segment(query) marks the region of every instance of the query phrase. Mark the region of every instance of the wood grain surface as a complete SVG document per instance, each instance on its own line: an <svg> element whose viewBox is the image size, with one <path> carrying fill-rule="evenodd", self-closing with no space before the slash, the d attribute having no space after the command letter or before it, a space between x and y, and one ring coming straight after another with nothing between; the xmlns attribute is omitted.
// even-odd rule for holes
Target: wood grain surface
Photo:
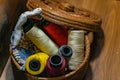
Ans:
<svg viewBox="0 0 120 80"><path fill-rule="evenodd" d="M120 34L119 36L120 30L120 1L118 0L65 0L79 8L80 7L82 7L94 12L95 13L99 15L102 18L101 31L94 33L94 40L91 46L92 47L90 61L89 68L84 80L120 80L120 41ZM14 17L14 15L16 12L17 11L19 12L20 8L19 10L20 7L16 7L16 10L15 8L18 4L11 2L11 0L7 0L8 1L12 4L8 7L12 6L9 13L11 12L11 16L10 14L9 19ZM12 21L10 26L14 24L16 20L14 20L13 24ZM15 3L16 1L20 2L20 0L16 0Z"/></svg>
<svg viewBox="0 0 120 80"><path fill-rule="evenodd" d="M78 7L82 7L92 11L99 15L102 19L101 30L100 32L94 34L94 41L91 47L92 47L91 53L91 57L88 71L86 76L84 80L120 80L120 34L119 36L120 30L120 1L118 0L85 0L75 0L77 1L70 0L66 0L69 2L73 4Z"/></svg>

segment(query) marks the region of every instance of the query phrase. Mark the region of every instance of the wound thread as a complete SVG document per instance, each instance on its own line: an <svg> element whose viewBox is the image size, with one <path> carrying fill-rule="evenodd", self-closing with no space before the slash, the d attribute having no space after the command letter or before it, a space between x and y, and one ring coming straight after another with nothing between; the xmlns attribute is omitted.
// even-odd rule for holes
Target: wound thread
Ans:
<svg viewBox="0 0 120 80"><path fill-rule="evenodd" d="M72 48L71 47L67 45L64 45L60 47L59 50L59 54L63 56L66 60L67 64L69 60L73 53Z"/></svg>
<svg viewBox="0 0 120 80"><path fill-rule="evenodd" d="M40 50L48 54L48 55L52 55L57 53L58 52L58 48L56 44L45 34L42 30L35 26L33 26L27 33L26 31L26 36L37 46Z"/></svg>
<svg viewBox="0 0 120 80"><path fill-rule="evenodd" d="M31 55L31 56L27 58L25 65L25 67L27 72L33 75L37 75L43 72L46 66L46 63L49 56L47 54L43 53L37 53L33 55Z"/></svg>
<svg viewBox="0 0 120 80"><path fill-rule="evenodd" d="M22 66L24 65L27 58L32 54L33 54L31 51L23 49L23 48L20 49L14 48L11 50L13 51L13 55L16 61Z"/></svg>
<svg viewBox="0 0 120 80"><path fill-rule="evenodd" d="M12 48L14 48L18 45L20 38L21 40L22 31L23 33L22 25L27 22L27 19L28 17L40 14L41 16L41 10L42 12L41 8L37 8L31 11L27 11L21 14L18 20L16 25L15 26L14 30L11 37L11 44Z"/></svg>
<svg viewBox="0 0 120 80"><path fill-rule="evenodd" d="M52 77L59 76L65 74L66 61L65 61L64 57L63 57L59 55L55 55L51 56L47 61L47 64L46 69L47 75L48 77Z"/></svg>
<svg viewBox="0 0 120 80"><path fill-rule="evenodd" d="M43 27L45 31L50 37L58 46L67 45L67 40L68 42L67 38L68 40L68 32L66 27L64 26L59 26L53 23L52 23L48 24L48 25Z"/></svg>
<svg viewBox="0 0 120 80"><path fill-rule="evenodd" d="M68 45L72 48L73 52L73 54L70 59L68 65L69 65L69 69L72 70L74 70L79 67L79 66L82 62L84 58L84 46L85 48L84 43L84 33L86 33L82 30L70 30L69 32L68 41Z"/></svg>

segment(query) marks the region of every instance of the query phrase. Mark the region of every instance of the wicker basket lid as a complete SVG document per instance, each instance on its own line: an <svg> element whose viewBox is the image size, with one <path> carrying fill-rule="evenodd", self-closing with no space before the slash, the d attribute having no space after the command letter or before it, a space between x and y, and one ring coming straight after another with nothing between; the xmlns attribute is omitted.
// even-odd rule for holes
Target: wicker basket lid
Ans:
<svg viewBox="0 0 120 80"><path fill-rule="evenodd" d="M79 9L68 3L63 1L57 0L28 0L27 4L27 8L30 10L35 9L33 8L38 8L38 7L42 8L42 17L47 20L54 23L61 25L65 25L69 27L72 27L78 29L82 29L87 31L91 31L95 32L99 30L100 28L101 19L95 14L85 9L81 8L79 8Z"/></svg>

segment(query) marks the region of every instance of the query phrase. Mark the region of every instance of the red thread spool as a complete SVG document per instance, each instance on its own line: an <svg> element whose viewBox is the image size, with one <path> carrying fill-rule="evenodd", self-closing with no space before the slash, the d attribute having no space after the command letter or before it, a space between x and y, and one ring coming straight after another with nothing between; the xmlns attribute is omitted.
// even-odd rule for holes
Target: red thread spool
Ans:
<svg viewBox="0 0 120 80"><path fill-rule="evenodd" d="M68 37L68 31L66 27L64 26L59 26L53 23L51 23L46 26L44 26L44 29L46 32L51 38L58 46L67 45Z"/></svg>
<svg viewBox="0 0 120 80"><path fill-rule="evenodd" d="M66 62L66 60L64 59L65 58L59 55L54 55L50 57L47 62L46 69L47 75L48 77L52 77L59 76L65 74Z"/></svg>

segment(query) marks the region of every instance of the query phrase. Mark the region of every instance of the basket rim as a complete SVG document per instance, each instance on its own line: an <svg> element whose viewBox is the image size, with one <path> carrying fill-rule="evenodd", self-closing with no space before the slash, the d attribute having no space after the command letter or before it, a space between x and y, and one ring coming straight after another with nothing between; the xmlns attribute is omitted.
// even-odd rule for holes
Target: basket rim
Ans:
<svg viewBox="0 0 120 80"><path fill-rule="evenodd" d="M78 29L83 29L83 30L96 32L100 30L100 26L99 26L101 22L101 18L98 18L100 17L96 14L86 9L82 8L78 8L73 5L70 4L70 3L63 1L59 1L61 2L54 0L47 0L47 1L51 1L51 5L49 5L49 2L46 5L45 1L41 0L42 1L38 0L28 0L27 4L26 5L29 10L32 10L38 7L42 8L42 17L51 22L56 23L60 25L64 25L68 26L72 27L71 26ZM74 6L74 12L69 13L69 11L67 12L66 10L59 8L59 5L63 3L64 5L67 4L68 4L72 6L73 8ZM77 14L75 10L77 10L79 12L85 12L90 16L88 17L82 16L79 14ZM55 2L53 5L52 2ZM62 5L64 9L64 7L62 4L61 7ZM72 15L70 15L67 14L71 14ZM92 18L90 17L91 15L92 17ZM67 16L65 15L69 15L68 16ZM73 16L76 15L78 16Z"/></svg>
<svg viewBox="0 0 120 80"><path fill-rule="evenodd" d="M83 61L77 69L68 73L67 74L55 77L40 77L32 75L28 73L24 73L28 76L29 76L39 79L51 79L51 80L55 78L57 79L61 79L66 78L73 75L78 71L81 69L83 69L81 68L85 66L84 65L88 63L90 55L90 44L87 34L85 37L86 46L84 47L86 47L85 50L85 57ZM18 69L20 70L20 66L16 61L11 52L11 57L13 62L17 68Z"/></svg>

